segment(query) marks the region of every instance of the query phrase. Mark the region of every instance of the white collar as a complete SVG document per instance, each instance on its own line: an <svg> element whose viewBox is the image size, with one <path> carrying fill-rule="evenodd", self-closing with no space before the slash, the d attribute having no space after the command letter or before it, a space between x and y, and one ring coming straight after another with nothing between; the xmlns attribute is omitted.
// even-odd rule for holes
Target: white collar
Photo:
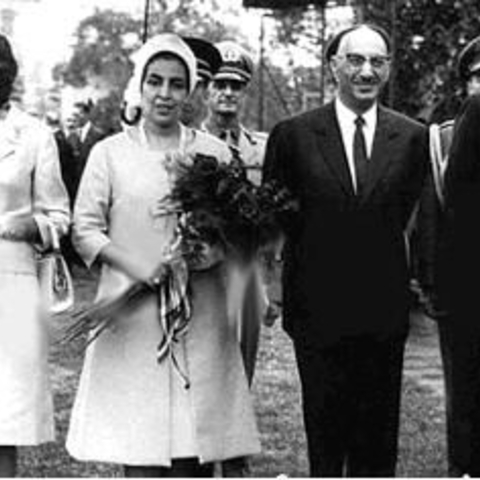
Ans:
<svg viewBox="0 0 480 480"><path fill-rule="evenodd" d="M335 107L338 119L341 124L345 124L354 125L355 120L359 115L354 112L349 108L337 97L335 100ZM378 112L378 105L376 101L367 111L361 114L361 115L365 122L365 128L370 129L375 128L377 120Z"/></svg>
<svg viewBox="0 0 480 480"><path fill-rule="evenodd" d="M182 152L185 151L186 146L187 142L188 133L190 129L179 122L180 130L179 144L177 150ZM148 141L147 135L145 129L144 121L140 119L140 123L138 125L138 130L139 134L140 142L144 147L150 150L152 149Z"/></svg>

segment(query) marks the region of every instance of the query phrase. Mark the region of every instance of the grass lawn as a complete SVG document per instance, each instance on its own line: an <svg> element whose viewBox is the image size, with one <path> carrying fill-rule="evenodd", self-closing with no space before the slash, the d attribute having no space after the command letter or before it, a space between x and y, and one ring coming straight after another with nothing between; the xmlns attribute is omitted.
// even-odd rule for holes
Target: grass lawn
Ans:
<svg viewBox="0 0 480 480"><path fill-rule="evenodd" d="M293 477L307 476L308 470L302 420L299 383L290 341L277 322L273 327L263 329L261 347L253 389L263 447L262 454L252 459L252 477L273 477L283 474ZM122 470L117 466L107 464L83 463L73 460L65 450L64 443L70 412L82 362L82 346L80 341L73 345L53 347L51 357L51 363L55 400L57 427L57 442L34 448L21 448L19 474L23 477L107 477L122 476ZM405 477L446 477L444 415L442 396L434 393L415 379L406 375L404 383L400 443L400 453L398 475ZM416 352L436 347L431 329L424 329L418 321L412 332L410 343L416 346ZM87 276L81 274L76 280L78 300L89 301L93 294L93 280ZM66 319L58 318L53 320L56 328Z"/></svg>

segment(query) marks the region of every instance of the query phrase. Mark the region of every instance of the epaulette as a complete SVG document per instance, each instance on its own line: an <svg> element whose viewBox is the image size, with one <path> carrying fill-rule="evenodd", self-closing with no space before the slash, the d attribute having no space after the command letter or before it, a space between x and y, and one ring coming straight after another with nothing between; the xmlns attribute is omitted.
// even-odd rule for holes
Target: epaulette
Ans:
<svg viewBox="0 0 480 480"><path fill-rule="evenodd" d="M247 130L245 127L241 126L241 130L247 139L252 145L256 145L259 142L266 142L269 135L265 132Z"/></svg>
<svg viewBox="0 0 480 480"><path fill-rule="evenodd" d="M441 130L453 128L455 123L454 119L448 119L439 124L439 129Z"/></svg>

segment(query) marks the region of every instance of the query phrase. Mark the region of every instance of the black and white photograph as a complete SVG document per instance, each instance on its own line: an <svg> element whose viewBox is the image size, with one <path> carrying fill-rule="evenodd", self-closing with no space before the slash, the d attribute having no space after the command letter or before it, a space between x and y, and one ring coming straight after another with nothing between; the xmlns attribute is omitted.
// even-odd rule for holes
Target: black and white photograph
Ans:
<svg viewBox="0 0 480 480"><path fill-rule="evenodd" d="M480 477L480 318L476 319L480 254L480 230L474 220L480 213L480 1L469 0L0 0L0 478L216 477L243 478L392 478Z"/></svg>

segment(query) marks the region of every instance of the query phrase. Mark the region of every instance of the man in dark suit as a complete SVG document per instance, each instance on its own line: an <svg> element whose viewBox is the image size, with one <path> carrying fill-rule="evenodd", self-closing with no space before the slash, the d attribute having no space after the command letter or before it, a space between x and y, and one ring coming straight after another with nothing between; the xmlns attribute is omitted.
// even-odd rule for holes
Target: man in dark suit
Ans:
<svg viewBox="0 0 480 480"><path fill-rule="evenodd" d="M448 472L450 477L480 476L480 349L480 324L472 314L476 309L476 284L470 279L479 272L478 236L474 218L479 199L477 191L480 186L478 171L480 158L477 138L480 125L478 120L479 102L473 100L464 104L464 108L456 118L430 126L431 161L434 173L425 187L418 212L416 238L417 276L420 283L427 314L438 321L438 327L445 379L448 461ZM479 96L480 90L480 35L468 43L460 53L458 61L458 72L467 97Z"/></svg>
<svg viewBox="0 0 480 480"><path fill-rule="evenodd" d="M466 81L468 97L457 116L444 181L444 196L447 224L448 243L445 255L447 267L443 280L444 287L443 292L449 307L449 314L440 326L441 342L444 364L447 399L447 421L449 472L451 476L463 476L480 477L480 322L478 318L478 283L476 279L480 271L480 235L476 220L480 211L480 96L478 90L480 83L480 37L468 44L460 57L460 73Z"/></svg>
<svg viewBox="0 0 480 480"><path fill-rule="evenodd" d="M71 148L74 160L73 165L74 165L73 172L70 173L71 185L67 185L68 192L72 192L71 201L73 205L79 185L90 151L94 145L108 135L91 121L91 116L94 106L92 99L79 99L73 103L66 117L65 122L66 138Z"/></svg>
<svg viewBox="0 0 480 480"><path fill-rule="evenodd" d="M107 136L104 131L92 123L91 117L94 106L93 101L88 98L78 98L70 104L64 114L64 124L63 129L55 132L55 137L59 151L63 179L69 195L72 212L73 210L77 192L86 163L93 145ZM62 249L70 266L83 267L83 263L71 243L70 235L62 238Z"/></svg>
<svg viewBox="0 0 480 480"><path fill-rule="evenodd" d="M268 140L263 179L278 179L299 198L300 211L286 233L284 252L283 285L284 327L293 340L302 387L304 414L311 476L394 476L396 467L403 354L408 330L410 300L408 263L405 231L428 171L427 129L420 124L378 104L378 98L389 77L390 65L390 40L384 31L373 25L357 25L339 33L327 47L326 57L337 85L336 99L331 103L275 125Z"/></svg>

